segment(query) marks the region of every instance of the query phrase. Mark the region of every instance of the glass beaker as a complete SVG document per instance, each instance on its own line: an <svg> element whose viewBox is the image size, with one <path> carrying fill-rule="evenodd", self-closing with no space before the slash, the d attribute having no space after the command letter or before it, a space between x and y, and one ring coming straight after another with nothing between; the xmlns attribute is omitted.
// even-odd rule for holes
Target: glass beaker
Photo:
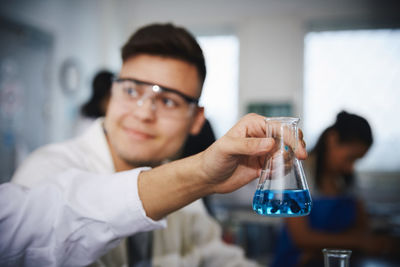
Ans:
<svg viewBox="0 0 400 267"><path fill-rule="evenodd" d="M322 250L324 257L324 267L349 267L349 262L352 251L351 250L341 249L329 249L325 248Z"/></svg>
<svg viewBox="0 0 400 267"><path fill-rule="evenodd" d="M286 217L291 217L308 215L311 209L312 203L310 194L301 162L296 157L294 151L298 143L298 125L299 119L290 117L272 117L266 119L266 137L274 138L275 142L275 146L271 153L266 157L265 162L253 200L253 210L259 214L267 216Z"/></svg>

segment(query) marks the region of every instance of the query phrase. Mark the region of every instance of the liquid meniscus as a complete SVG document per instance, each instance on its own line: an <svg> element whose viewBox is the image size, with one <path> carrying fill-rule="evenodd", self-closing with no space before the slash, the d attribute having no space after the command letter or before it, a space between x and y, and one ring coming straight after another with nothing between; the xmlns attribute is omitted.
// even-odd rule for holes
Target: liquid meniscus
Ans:
<svg viewBox="0 0 400 267"><path fill-rule="evenodd" d="M256 190L253 200L253 209L259 214L267 216L284 217L291 217L304 216L309 214L311 210L312 204L311 198L308 190Z"/></svg>

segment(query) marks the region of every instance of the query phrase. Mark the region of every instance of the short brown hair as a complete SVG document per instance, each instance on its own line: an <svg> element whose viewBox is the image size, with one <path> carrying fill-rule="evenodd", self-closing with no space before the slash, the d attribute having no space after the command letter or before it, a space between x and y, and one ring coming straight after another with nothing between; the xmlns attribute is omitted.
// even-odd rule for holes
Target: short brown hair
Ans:
<svg viewBox="0 0 400 267"><path fill-rule="evenodd" d="M141 28L134 33L125 44L122 49L122 60L124 62L130 58L140 54L148 54L169 57L182 60L194 65L197 69L201 83L203 85L206 75L206 69L204 56L201 48L194 37L184 28L175 26L172 24L168 23L166 24L152 24Z"/></svg>

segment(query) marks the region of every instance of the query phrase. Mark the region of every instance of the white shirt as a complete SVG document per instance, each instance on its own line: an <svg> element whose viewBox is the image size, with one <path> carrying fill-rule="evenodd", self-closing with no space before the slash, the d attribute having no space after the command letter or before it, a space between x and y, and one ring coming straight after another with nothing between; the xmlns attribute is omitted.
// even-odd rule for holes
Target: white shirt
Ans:
<svg viewBox="0 0 400 267"><path fill-rule="evenodd" d="M121 238L131 235L140 231L150 231L165 226L165 220L156 222L147 217L138 195L137 184L137 177L142 168L110 175L98 175L76 170L72 170L65 172L51 182L42 185L29 190L23 187L9 183L0 185L0 266L84 266L93 262L108 251L119 244Z"/></svg>

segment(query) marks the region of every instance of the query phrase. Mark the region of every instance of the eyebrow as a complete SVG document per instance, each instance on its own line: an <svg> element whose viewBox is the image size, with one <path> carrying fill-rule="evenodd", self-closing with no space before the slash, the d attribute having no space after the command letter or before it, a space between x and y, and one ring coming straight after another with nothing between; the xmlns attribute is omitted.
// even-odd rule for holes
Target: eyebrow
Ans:
<svg viewBox="0 0 400 267"><path fill-rule="evenodd" d="M162 89L162 91L173 93L179 95L184 98L187 102L192 103L198 104L199 100L199 98L195 98L187 95L175 89L170 88L153 83L139 80L133 78L129 78L117 77L113 79L114 82L118 82L129 81L139 84L144 85L148 85L152 86L156 85Z"/></svg>

